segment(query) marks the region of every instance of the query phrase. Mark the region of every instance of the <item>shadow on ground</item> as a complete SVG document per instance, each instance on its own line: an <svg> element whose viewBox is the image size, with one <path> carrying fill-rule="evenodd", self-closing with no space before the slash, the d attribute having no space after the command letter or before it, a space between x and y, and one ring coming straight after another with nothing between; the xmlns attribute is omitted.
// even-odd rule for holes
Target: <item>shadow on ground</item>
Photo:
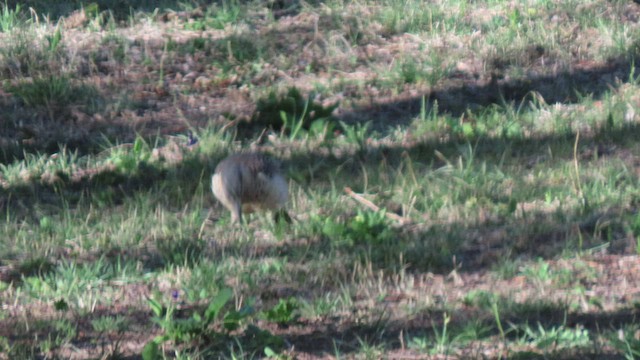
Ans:
<svg viewBox="0 0 640 360"><path fill-rule="evenodd" d="M450 78L445 81L448 85L435 89L430 93L404 100L379 103L372 101L371 105L358 108L351 112L344 114L344 119L350 121L372 121L379 126L407 124L417 117L422 106L423 98L427 100L427 111L437 101L439 113L449 113L455 117L459 117L469 109L476 110L494 105L519 107L521 103L533 100L533 94L537 94L548 104L560 103L565 104L578 102L582 98L590 96L597 99L628 81L632 81L634 63L625 57L611 59L603 64L593 64L586 66L579 66L569 71L564 71L551 75L532 75L516 79L506 79L496 72L486 84L478 84L477 79L464 74Z"/></svg>
<svg viewBox="0 0 640 360"><path fill-rule="evenodd" d="M548 335L556 331L577 331L584 329L594 336L614 336L610 329L634 328L639 314L637 309L627 309L611 312L569 314L565 305L541 304L525 304L501 304L499 309L505 338L509 343L520 341L522 345L521 350L511 349L500 349L501 333L490 310L470 310L447 314L445 310L435 309L417 313L406 319L390 320L383 312L376 321L349 321L337 323L332 319L307 320L281 327L274 327L266 329L285 339L285 349L293 350L297 356L308 356L315 358L361 354L363 346L381 349L389 356L402 358L406 357L425 356L438 346L446 346L450 352L466 358L477 358L477 351L485 352L484 358L500 358L504 357L518 359L543 358L566 359L624 359L623 354L618 355L610 348L594 348L592 344L577 345L579 340L558 336ZM72 342L76 354L97 355L113 354L126 359L142 359L141 355L131 355L132 350L139 353L144 345L161 332L156 329L152 330L151 312L138 309L99 308L87 315L73 314L74 331L81 335ZM35 331L42 335L66 336L58 318L42 319L33 325L37 330L24 331L21 320L9 319L2 321L5 331L0 329L0 336L13 343L11 355L21 357L22 351L31 352L40 350L29 345ZM219 337L204 344L201 351L212 356L228 356L229 349L233 348L240 339ZM91 323L98 318L119 318L125 325L122 329L96 333ZM445 315L450 318L447 328L446 338L438 339L436 334L442 334ZM255 351L261 351L259 339L243 339L259 346ZM469 333L469 320L474 318L475 332ZM178 312L201 311L205 309L183 309ZM425 348L421 348L414 340L423 340ZM456 349L462 346L466 350L459 354ZM619 351L625 348L621 339ZM495 348L486 345L494 341Z"/></svg>
<svg viewBox="0 0 640 360"><path fill-rule="evenodd" d="M309 334L285 336L288 341L294 345L297 351L314 356L335 356L337 352L341 354L359 353L363 344L370 346L381 345L386 354L394 354L400 357L421 352L414 347L414 351L407 350L412 338L425 339L427 348L422 349L424 356L438 345L437 335L443 331L443 318L448 315L441 310L418 314L409 319L387 322L384 318L377 324L337 326L329 321L317 330ZM585 329L594 334L600 334L611 329L618 329L633 325L639 314L636 309L584 314L567 314L567 309L560 306L547 305L543 308L536 309L537 305L520 304L516 309L500 309L505 330L505 338L511 341L519 339L532 345L543 337L542 333L538 339L528 338L525 329L539 330L539 324L547 331L554 329ZM563 344L552 342L537 348L533 346L531 351L503 349L502 357L520 359L543 358L570 359L622 359L624 356L611 354L611 349L594 349L592 345L572 348L575 343L563 348ZM474 317L479 331L470 341L499 341L501 335L490 312L482 314L460 313L450 314L452 320L448 325L444 346L450 346L452 351L464 342L463 327L469 324L470 316ZM478 350L487 351L486 343L476 348L467 345L461 358L478 358ZM497 346L489 358L502 358Z"/></svg>
<svg viewBox="0 0 640 360"><path fill-rule="evenodd" d="M504 74L506 65L494 64L489 80L479 80L479 74L455 72L442 81L442 85L420 95L407 98L371 99L369 105L358 107L340 114L340 119L349 122L362 122L371 121L374 129L384 133L397 126L406 126L419 115L424 98L429 112L437 101L438 113L459 117L470 109L475 112L491 106L518 106L531 100L565 104L579 101L583 97L590 96L597 99L628 81L635 81L634 76L633 54L625 54L602 63L575 64L572 69L552 74L544 73L545 69L531 69L529 74L521 78L507 78ZM0 139L0 158L4 164L20 158L26 153L40 152L51 153L58 151L61 146L71 151L78 150L81 154L94 152L104 148L105 137L100 133L110 133L109 141L116 144L129 141L140 131L147 132L142 136L152 136L159 133L167 133L162 127L174 128L178 131L184 131L186 127L167 123L163 120L142 125L128 124L140 120L124 118L117 124L100 124L88 114L77 111L83 107L74 105L75 109L63 109L64 119L57 119L50 124L33 109L18 109L26 114L15 117L16 104L7 93L0 100L0 114L9 114L16 119L43 118L31 126L15 124L1 124L5 133ZM137 109L128 110L144 112L148 106L153 113L153 104L170 101L173 97L166 89L156 90L158 94L148 90L149 97L143 96ZM296 30L304 35L296 35L295 40L310 41L313 37L313 28ZM230 42L237 42L237 37L230 36L207 44L214 49ZM176 106L185 114L189 114L189 105L178 102ZM270 34L265 36L288 39L291 35L285 32L281 34ZM271 45L278 53L282 40ZM34 136L33 128L42 128L40 136ZM168 70L167 77L175 75L175 70ZM117 76L109 73L99 72L101 76ZM193 121L201 125L205 118ZM209 119L216 118L213 113L208 113ZM141 1L140 6L144 7L148 2ZM184 47L189 44L176 44Z"/></svg>
<svg viewBox="0 0 640 360"><path fill-rule="evenodd" d="M426 227L405 230L397 236L405 243L406 259L414 270L447 271L454 266L453 262L464 263L464 269L476 269L488 266L504 256L506 252L516 250L518 254L528 254L531 258L552 256L565 246L568 239L582 239L584 248L604 243L611 239L610 252L623 253L629 249L630 239L623 223L614 220L633 214L640 199L630 198L613 209L598 209L586 205L577 213L556 214L531 212L528 216L518 218L513 212L506 212L479 223L460 223L456 221L444 224L431 223ZM112 169L77 179L62 174L52 183L37 179L18 185L10 185L0 189L0 213L10 214L13 220L27 219L35 224L43 214L56 215L61 208L85 206L100 200L101 206L115 207L136 194L176 188L170 207L183 208L198 187L209 189L208 181L216 160L193 157L178 165L170 166L145 163L127 174ZM354 155L335 156L303 153L293 154L289 161L290 172L297 174L295 181L304 189L313 187L315 183L329 183L332 178L338 189L348 186L358 193L361 189L363 167L370 173L376 172L380 163L400 164L407 155L426 169L435 169L445 165L436 150L446 158L457 159L470 144L454 140L443 142L436 140L397 147L385 147ZM573 134L561 134L537 139L478 139L473 146L474 162L490 164L512 158L520 162L531 160L531 166L544 166L544 161L537 158L553 147L554 161L573 159ZM582 138L581 146L588 150L587 161L593 158L593 152L602 149L601 159L618 156L618 152L606 153L612 143L621 148L632 146L640 135L640 125L614 129L605 129L589 138ZM515 199L505 197L491 200L508 208ZM340 178L333 178L332 171L339 167L343 169ZM439 243L440 252L435 255L431 249ZM311 176L309 167L311 163L316 168ZM617 180L634 182L633 178ZM199 181L194 181L194 174L198 174ZM318 245L321 252L324 245Z"/></svg>

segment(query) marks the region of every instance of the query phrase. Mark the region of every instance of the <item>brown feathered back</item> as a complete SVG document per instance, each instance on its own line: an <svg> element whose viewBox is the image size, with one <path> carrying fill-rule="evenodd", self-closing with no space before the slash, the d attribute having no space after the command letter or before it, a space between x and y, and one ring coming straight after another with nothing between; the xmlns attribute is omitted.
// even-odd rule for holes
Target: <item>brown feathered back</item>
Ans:
<svg viewBox="0 0 640 360"><path fill-rule="evenodd" d="M232 221L237 222L241 221L243 212L250 212L258 209L273 210L280 210L288 200L288 185L281 172L280 163L262 153L239 153L227 157L218 164L212 179L212 190L215 196L232 214Z"/></svg>

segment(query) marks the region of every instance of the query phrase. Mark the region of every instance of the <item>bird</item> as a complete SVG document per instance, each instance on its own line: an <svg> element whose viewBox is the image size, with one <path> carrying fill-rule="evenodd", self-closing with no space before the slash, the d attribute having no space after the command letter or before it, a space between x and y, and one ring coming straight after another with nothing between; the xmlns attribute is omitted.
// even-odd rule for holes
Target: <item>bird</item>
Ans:
<svg viewBox="0 0 640 360"><path fill-rule="evenodd" d="M265 154L257 152L248 152L230 155L218 163L212 176L211 187L214 195L220 203L230 211L232 223L242 223L242 213L249 213L259 210L270 210L274 212L274 221L279 222L283 219L290 224L291 218L284 208L288 200L288 184L282 172L280 162Z"/></svg>

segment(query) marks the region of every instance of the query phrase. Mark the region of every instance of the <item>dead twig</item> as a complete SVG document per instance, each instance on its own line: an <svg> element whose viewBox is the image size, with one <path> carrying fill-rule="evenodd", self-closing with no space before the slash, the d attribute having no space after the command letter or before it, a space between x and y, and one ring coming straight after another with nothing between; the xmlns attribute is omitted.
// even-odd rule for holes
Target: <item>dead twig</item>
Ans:
<svg viewBox="0 0 640 360"><path fill-rule="evenodd" d="M376 205L372 202L368 200L361 195L356 193L349 187L345 187L344 190L349 196L361 204L370 209L374 211L380 211L380 207ZM403 225L411 222L411 220L405 217L403 217L394 213L389 212L385 212L385 215L390 219L398 222Z"/></svg>

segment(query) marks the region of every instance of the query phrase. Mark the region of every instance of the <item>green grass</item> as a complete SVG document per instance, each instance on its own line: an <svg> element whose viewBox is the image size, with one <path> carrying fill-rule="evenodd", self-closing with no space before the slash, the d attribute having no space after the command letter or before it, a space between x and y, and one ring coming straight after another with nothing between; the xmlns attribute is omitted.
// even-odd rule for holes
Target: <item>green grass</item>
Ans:
<svg viewBox="0 0 640 360"><path fill-rule="evenodd" d="M20 4L16 4L15 8L11 9L6 2L5 2L0 11L0 30L5 33L10 32L19 26L21 22L21 8Z"/></svg>
<svg viewBox="0 0 640 360"><path fill-rule="evenodd" d="M59 20L80 7L75 3L55 3L47 13L40 2L5 4L0 11L0 302L0 358L294 358L471 357L481 353L490 358L636 358L639 349L636 333L637 300L625 285L637 282L640 235L637 146L640 90L636 72L637 5L621 1L532 1L513 4L498 1L390 2L269 3L225 1L214 4L194 2L172 8L140 2L127 7L102 1L87 6L88 19L77 28L66 27ZM210 175L226 154L249 149L264 151L283 160L290 187L289 211L295 222L284 227L263 213L248 215L246 225L234 225L210 192Z"/></svg>
<svg viewBox="0 0 640 360"><path fill-rule="evenodd" d="M66 111L67 108L74 105L83 107L88 112L94 112L100 101L100 97L96 90L91 86L80 84L74 84L72 80L67 76L61 75L52 75L47 77L35 78L31 81L26 81L18 83L8 88L11 93L23 101L25 106L40 110L49 117L52 121L61 116L68 115Z"/></svg>

